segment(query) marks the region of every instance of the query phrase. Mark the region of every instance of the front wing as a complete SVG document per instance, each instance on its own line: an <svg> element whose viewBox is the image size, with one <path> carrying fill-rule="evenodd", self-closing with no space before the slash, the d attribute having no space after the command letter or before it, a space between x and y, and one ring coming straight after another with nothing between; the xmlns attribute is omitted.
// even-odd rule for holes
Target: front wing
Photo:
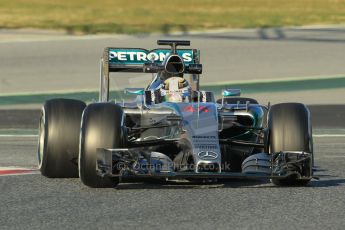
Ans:
<svg viewBox="0 0 345 230"><path fill-rule="evenodd" d="M242 172L227 172L223 171L197 172L192 170L188 171L178 171L174 170L174 163L168 157L163 154L157 153L152 153L138 148L126 149L109 149L99 148L97 151L97 158L96 171L98 175L103 177L138 178L154 178L177 179L227 179L281 179L293 176L299 179L309 179L313 178L312 171L302 174L297 170L285 170L293 165L297 165L301 167L306 164L312 164L311 154L303 152L282 152L271 154L260 153L251 156L242 163ZM290 158L289 162L280 159L285 159Z"/></svg>

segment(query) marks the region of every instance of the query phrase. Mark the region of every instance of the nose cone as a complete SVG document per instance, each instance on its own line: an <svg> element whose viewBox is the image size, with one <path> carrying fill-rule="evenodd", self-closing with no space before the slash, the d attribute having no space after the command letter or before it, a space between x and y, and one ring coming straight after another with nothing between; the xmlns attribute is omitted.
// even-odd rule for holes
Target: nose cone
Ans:
<svg viewBox="0 0 345 230"><path fill-rule="evenodd" d="M167 73L175 75L183 73L185 69L185 66L183 61L181 57L177 55L169 55L165 60L164 68Z"/></svg>

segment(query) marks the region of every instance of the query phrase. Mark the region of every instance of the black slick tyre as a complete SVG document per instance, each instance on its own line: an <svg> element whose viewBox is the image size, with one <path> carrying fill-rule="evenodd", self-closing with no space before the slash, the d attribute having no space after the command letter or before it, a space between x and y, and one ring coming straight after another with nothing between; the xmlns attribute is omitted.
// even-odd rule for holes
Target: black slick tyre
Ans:
<svg viewBox="0 0 345 230"><path fill-rule="evenodd" d="M309 111L305 105L298 103L282 103L271 106L268 116L268 121L269 135L268 139L269 151L271 153L283 151L301 151L311 153L313 154L313 148L311 124ZM311 179L300 179L296 177L289 177L284 179L272 179L273 184L281 186L302 186L307 184ZM311 163L309 167L313 167Z"/></svg>
<svg viewBox="0 0 345 230"><path fill-rule="evenodd" d="M82 121L80 139L79 166L79 175L82 182L89 187L100 188L115 187L119 182L119 178L105 176L104 178L96 174L96 156L97 148L123 148L126 144L126 140L127 138L123 127L124 117L124 113L121 107L113 103L95 103L87 106L82 117Z"/></svg>
<svg viewBox="0 0 345 230"><path fill-rule="evenodd" d="M68 99L54 99L46 101L42 108L39 126L38 155L38 159L39 169L42 175L52 178L65 178L78 177L78 171L77 162L79 150L79 138L81 118L83 111L86 106L84 102Z"/></svg>

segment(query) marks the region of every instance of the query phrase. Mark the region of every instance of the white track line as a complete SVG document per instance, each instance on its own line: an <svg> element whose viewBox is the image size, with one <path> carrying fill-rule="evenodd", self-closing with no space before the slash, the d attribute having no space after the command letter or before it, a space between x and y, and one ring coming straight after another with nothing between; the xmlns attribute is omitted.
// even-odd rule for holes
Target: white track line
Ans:
<svg viewBox="0 0 345 230"><path fill-rule="evenodd" d="M36 170L39 168L30 168L15 166L0 166L0 170Z"/></svg>
<svg viewBox="0 0 345 230"><path fill-rule="evenodd" d="M30 135L22 134L24 135L16 134L11 135L13 134L0 134L0 137L38 137L38 135Z"/></svg>
<svg viewBox="0 0 345 230"><path fill-rule="evenodd" d="M18 176L33 175L40 174L40 172L33 171L31 172L24 173L18 174L14 174L0 175L0 177L5 177L14 176Z"/></svg>
<svg viewBox="0 0 345 230"><path fill-rule="evenodd" d="M345 134L315 134L317 135L313 135L313 137L345 137Z"/></svg>
<svg viewBox="0 0 345 230"><path fill-rule="evenodd" d="M37 171L31 171L19 173L15 173L7 174L0 175L0 177L16 176L31 175L41 174L40 173L40 172L36 170Z"/></svg>
<svg viewBox="0 0 345 230"><path fill-rule="evenodd" d="M332 155L328 156L330 155L326 155L324 156L314 158L317 159L315 160L326 158L345 158L345 156L341 155Z"/></svg>

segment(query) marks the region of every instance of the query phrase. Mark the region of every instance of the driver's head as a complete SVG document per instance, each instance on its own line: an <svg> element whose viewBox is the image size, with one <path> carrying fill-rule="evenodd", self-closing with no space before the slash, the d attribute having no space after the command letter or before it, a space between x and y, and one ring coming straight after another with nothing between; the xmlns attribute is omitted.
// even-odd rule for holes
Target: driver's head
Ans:
<svg viewBox="0 0 345 230"><path fill-rule="evenodd" d="M166 79L163 84L162 91L164 98L165 101L170 102L182 102L186 101L186 97L187 99L190 94L191 90L191 88L188 82L188 81L181 77L171 77L167 79Z"/></svg>

